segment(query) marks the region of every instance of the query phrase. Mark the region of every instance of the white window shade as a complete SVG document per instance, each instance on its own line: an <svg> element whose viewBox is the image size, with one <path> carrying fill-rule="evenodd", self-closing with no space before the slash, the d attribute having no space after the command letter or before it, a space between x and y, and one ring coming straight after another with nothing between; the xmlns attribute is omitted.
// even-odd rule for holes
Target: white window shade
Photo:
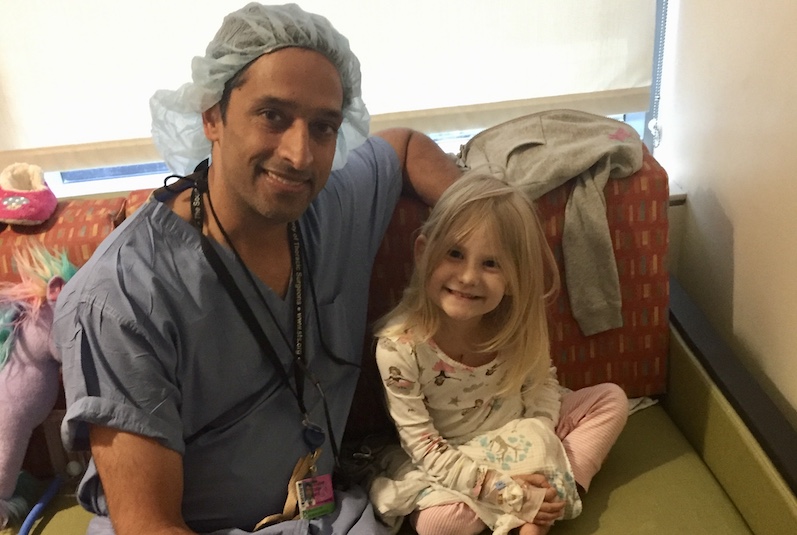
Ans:
<svg viewBox="0 0 797 535"><path fill-rule="evenodd" d="M507 118L548 107L579 107L609 114L647 109L652 64L655 8L655 1L604 0L596 1L570 0L459 1L457 9L450 9L450 2L426 2L430 7L404 12L402 3L396 2L401 11L388 16L397 22L382 30L382 44L393 43L377 53L367 47L362 54L364 95L377 123L389 120L392 125L410 122L426 132L485 127ZM371 38L380 40L376 31Z"/></svg>
<svg viewBox="0 0 797 535"><path fill-rule="evenodd" d="M337 0L304 0L301 7L325 15L349 40L362 65L364 98L373 116L372 131L391 126L410 126L426 132L481 128L536 110L567 107L608 114L645 110L648 104L655 20L655 0ZM159 159L150 142L148 99L157 88L176 88L190 78L190 57L201 55L226 13L242 6L246 1L212 0L173 0L130 2L99 0L56 2L49 0L4 0L0 5L0 17L6 22L0 35L0 167L15 160L37 163L46 169L64 169Z"/></svg>

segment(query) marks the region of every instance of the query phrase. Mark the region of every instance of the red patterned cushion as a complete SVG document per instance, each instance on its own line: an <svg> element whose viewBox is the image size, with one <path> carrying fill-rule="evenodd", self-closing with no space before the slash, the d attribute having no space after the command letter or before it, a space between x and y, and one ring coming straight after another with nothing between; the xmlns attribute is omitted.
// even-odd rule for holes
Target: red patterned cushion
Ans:
<svg viewBox="0 0 797 535"><path fill-rule="evenodd" d="M668 350L668 322L669 278L666 265L668 238L667 212L669 197L667 174L646 150L642 169L627 179L610 180L604 192L607 209L607 217L618 268L622 301L623 327L586 337L581 332L570 310L562 263L562 234L565 207L570 189L567 184L542 197L537 204L549 243L559 263L563 290L549 310L552 359L558 370L560 383L572 390L606 381L619 384L630 397L664 394L666 382L666 361Z"/></svg>
<svg viewBox="0 0 797 535"><path fill-rule="evenodd" d="M127 218L131 215L148 199L153 190L154 189L143 189L130 192L126 198L125 213Z"/></svg>
<svg viewBox="0 0 797 535"><path fill-rule="evenodd" d="M369 325L387 312L400 300L402 293L410 278L413 268L413 255L414 243L421 225L429 215L430 208L415 198L402 196L399 200L374 262L369 292L368 315ZM367 343L370 343L370 332L367 336Z"/></svg>
<svg viewBox="0 0 797 535"><path fill-rule="evenodd" d="M12 258L15 249L24 246L32 240L40 242L51 251L65 251L70 261L78 267L82 266L90 257L100 243L124 218L125 199L121 197L102 199L78 199L59 202L53 215L46 223L34 226L9 226L0 231L0 280L15 282L19 280Z"/></svg>
<svg viewBox="0 0 797 535"><path fill-rule="evenodd" d="M618 267L622 300L623 327L586 337L581 332L570 310L561 259L561 245L565 206L572 185L566 184L539 199L537 206L549 243L558 261L563 288L549 310L552 358L558 370L561 385L574 389L608 381L619 384L630 397L661 394L665 392L668 348L668 307L669 291L666 261L668 242L667 210L669 199L667 174L655 159L645 149L642 169L626 179L610 180L605 190L607 216ZM414 237L430 209L417 200L401 197L375 262L370 286L369 322L373 322L397 303L411 273ZM363 369L347 431L347 437L361 438L371 433L392 429L383 408L381 384L373 355L372 341L369 336L366 341Z"/></svg>

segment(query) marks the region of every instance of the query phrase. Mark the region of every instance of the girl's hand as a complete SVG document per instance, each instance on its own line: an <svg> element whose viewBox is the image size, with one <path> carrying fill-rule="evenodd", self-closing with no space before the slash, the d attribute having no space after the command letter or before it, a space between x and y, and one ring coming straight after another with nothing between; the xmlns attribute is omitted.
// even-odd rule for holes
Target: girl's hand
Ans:
<svg viewBox="0 0 797 535"><path fill-rule="evenodd" d="M544 498L545 492L541 489L526 484L507 475L494 470L488 470L484 479L479 496L480 500L496 505L505 512L515 514L528 523L532 523ZM532 496L535 492L537 496Z"/></svg>
<svg viewBox="0 0 797 535"><path fill-rule="evenodd" d="M525 503L527 501L536 505L539 489L544 489L545 493L545 497L534 518L532 523L543 526L550 526L557 520L561 518L564 512L565 502L564 500L559 499L556 489L551 486L543 474L526 474L512 477L524 488Z"/></svg>

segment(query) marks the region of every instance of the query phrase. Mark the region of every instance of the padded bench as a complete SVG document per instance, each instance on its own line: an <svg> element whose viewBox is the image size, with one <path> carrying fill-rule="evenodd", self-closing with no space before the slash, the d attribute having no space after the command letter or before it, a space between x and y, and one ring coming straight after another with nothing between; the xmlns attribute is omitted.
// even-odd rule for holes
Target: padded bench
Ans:
<svg viewBox="0 0 797 535"><path fill-rule="evenodd" d="M748 392L731 392L716 380L717 375L694 340L706 336L708 329L679 285L666 274L668 177L646 151L642 170L625 182L607 185L607 211L618 257L626 323L638 329L635 334L600 343L582 338L567 310L566 295L562 295L552 311L553 355L563 385L576 388L610 379L622 385L630 397L649 396L659 402L634 413L584 499L584 512L576 519L559 523L550 532L555 535L608 534L718 534L792 535L797 532L797 468L782 446L774 450L751 432L750 419L739 413L737 397ZM369 315L374 320L396 301L410 273L413 234L429 210L411 199L401 199L374 267ZM381 386L372 357L371 341L367 339L364 367L346 435L350 439L385 430L389 422L381 408ZM32 528L33 535L83 535L91 517L74 502L75 480L69 481ZM86 214L96 217L98 213L90 203L102 203L102 221L116 222L131 212L146 196L146 192L135 192L126 198L73 201L58 208L75 216L68 223L79 228L94 228L83 224ZM94 234L64 232L64 223L23 230L49 246L67 245L63 236L86 241L68 250L70 255L79 266L109 230L105 227ZM538 202L546 231L556 254L561 255L561 212L568 196L565 185ZM20 244L13 228L0 231L0 269L10 247ZM794 431L783 422L773 429L788 444L795 444ZM607 367L605 359L619 352L624 356ZM16 534L14 527L0 531L0 535ZM6 276L13 276L13 269L6 266ZM401 533L412 532L405 522ZM653 278L639 282L641 275Z"/></svg>
<svg viewBox="0 0 797 535"><path fill-rule="evenodd" d="M557 524L550 532L555 535L585 535L589 534L634 535L688 534L693 535L792 535L797 532L797 499L739 417L708 375L675 327L671 327L668 393L656 404L631 415L625 428L583 501L584 511L578 518ZM34 535L84 535L91 515L76 504L71 493L74 485L67 485L30 532ZM725 466L710 468L705 458L724 456ZM1 535L17 534L15 529L0 530ZM732 486L741 492L734 496L728 494ZM406 528L400 533L413 533Z"/></svg>

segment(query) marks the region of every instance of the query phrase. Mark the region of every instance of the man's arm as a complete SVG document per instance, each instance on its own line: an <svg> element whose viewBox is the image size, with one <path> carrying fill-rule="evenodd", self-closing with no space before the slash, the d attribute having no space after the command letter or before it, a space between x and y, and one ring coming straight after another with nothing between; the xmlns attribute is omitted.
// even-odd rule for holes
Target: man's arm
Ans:
<svg viewBox="0 0 797 535"><path fill-rule="evenodd" d="M410 129L400 128L394 128L378 132L374 135L381 137L390 143L397 153L402 166L404 179L404 189L414 193L427 204L433 205L448 186L462 174L455 162L432 140L424 134Z"/></svg>
<svg viewBox="0 0 797 535"><path fill-rule="evenodd" d="M182 535L195 534L186 525L182 517L181 508L183 489L182 455L149 438L101 426L90 426L91 451L106 497L111 520L116 535Z"/></svg>

